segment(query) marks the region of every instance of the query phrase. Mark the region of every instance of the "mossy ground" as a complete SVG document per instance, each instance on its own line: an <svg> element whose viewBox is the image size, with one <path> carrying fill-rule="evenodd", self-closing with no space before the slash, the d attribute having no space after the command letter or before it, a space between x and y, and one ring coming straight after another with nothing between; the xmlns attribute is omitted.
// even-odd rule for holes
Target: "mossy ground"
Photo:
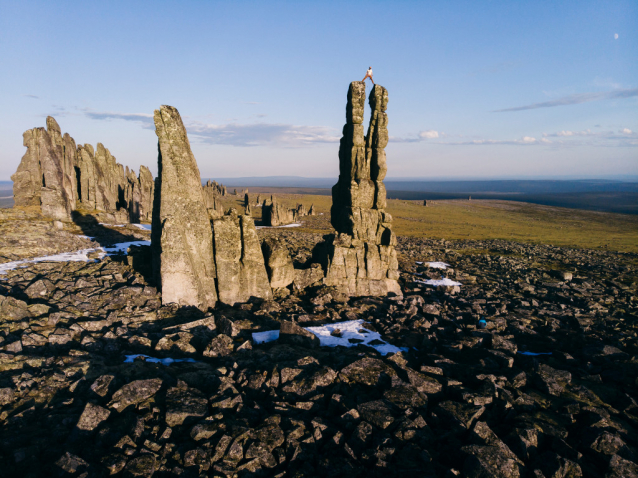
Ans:
<svg viewBox="0 0 638 478"><path fill-rule="evenodd" d="M487 200L448 200L434 201L425 208L420 201L390 200L387 209L393 218L393 229L397 235L451 240L470 239L479 240L502 239L520 242L548 244L578 248L601 249L625 252L638 252L638 216L570 209L509 201ZM330 216L331 197L322 195L278 194L277 199L291 207L302 202L308 210L313 203L316 211L324 215L304 218L304 226L295 230L302 232L329 233L331 229L329 220ZM223 202L236 206L243 202L243 197L227 196ZM252 215L258 222L261 218L261 208L252 207ZM262 199L268 196L262 192Z"/></svg>

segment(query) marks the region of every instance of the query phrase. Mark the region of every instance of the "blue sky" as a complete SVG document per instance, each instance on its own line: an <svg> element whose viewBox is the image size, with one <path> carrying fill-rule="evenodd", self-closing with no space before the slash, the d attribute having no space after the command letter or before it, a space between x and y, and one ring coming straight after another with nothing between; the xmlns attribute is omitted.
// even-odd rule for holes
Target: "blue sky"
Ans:
<svg viewBox="0 0 638 478"><path fill-rule="evenodd" d="M44 124L49 114L79 143L103 143L121 163L137 169L141 163L156 171L157 141L152 124L152 111L165 103L179 108L203 177L294 175L312 177L338 176L338 142L345 119L345 102L349 82L362 79L368 66L373 66L375 81L388 89L390 143L387 148L389 177L458 178L600 177L638 176L638 3L634 1L437 1L353 1L293 2L263 1L41 2L0 0L0 180L10 179L24 153L22 131Z"/></svg>

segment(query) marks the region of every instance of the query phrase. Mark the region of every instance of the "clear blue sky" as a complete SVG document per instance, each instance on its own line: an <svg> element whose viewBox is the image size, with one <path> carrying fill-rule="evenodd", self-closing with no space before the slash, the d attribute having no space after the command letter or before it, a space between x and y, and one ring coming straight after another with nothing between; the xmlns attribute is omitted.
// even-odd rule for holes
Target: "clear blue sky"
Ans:
<svg viewBox="0 0 638 478"><path fill-rule="evenodd" d="M157 142L150 116L162 103L177 107L183 117L203 177L294 175L313 177L338 177L338 141L345 118L345 102L349 82L362 79L368 66L373 66L375 81L388 88L390 144L387 149L389 177L459 178L596 177L638 175L638 5L637 1L324 1L320 2L242 1L126 1L88 2L0 1L0 179L7 180L23 156L22 131L45 124L45 115L52 115L78 143L103 143L121 163L137 168L143 163L156 172Z"/></svg>

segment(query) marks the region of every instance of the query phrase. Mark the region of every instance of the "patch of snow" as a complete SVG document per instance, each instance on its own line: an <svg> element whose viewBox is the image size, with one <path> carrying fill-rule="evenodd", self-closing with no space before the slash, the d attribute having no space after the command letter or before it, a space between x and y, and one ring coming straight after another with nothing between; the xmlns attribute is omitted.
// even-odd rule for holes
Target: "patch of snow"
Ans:
<svg viewBox="0 0 638 478"><path fill-rule="evenodd" d="M326 324L320 326L310 327L304 327L304 329L312 333L319 338L321 346L333 347L338 346L351 347L359 345L367 346L375 349L383 355L390 353L396 353L400 351L407 351L407 348L400 348L390 344L383 340L378 332L371 331L363 327L364 319L360 319L343 322ZM257 332L252 334L254 343L259 344L273 341L279 339L279 330L270 330L272 331ZM334 336L330 334L336 330L340 330L339 336ZM370 344L374 341L381 342L376 344ZM352 343L350 339L354 340Z"/></svg>
<svg viewBox="0 0 638 478"><path fill-rule="evenodd" d="M139 224L135 223L125 224L116 224L102 223L98 223L103 226L114 227L122 227L133 226L143 230L151 230L151 225L149 224Z"/></svg>
<svg viewBox="0 0 638 478"><path fill-rule="evenodd" d="M88 257L88 254L95 252L100 252L100 258L107 254L100 248L92 248L90 249L85 249L72 252L62 253L48 256L44 256L5 263L0 264L0 275L4 274L8 271L27 266L29 263L50 262L88 262L93 260Z"/></svg>
<svg viewBox="0 0 638 478"><path fill-rule="evenodd" d="M131 224L134 226L140 229L145 230L151 230L151 224Z"/></svg>
<svg viewBox="0 0 638 478"><path fill-rule="evenodd" d="M134 354L132 355L126 355L125 358L124 363L133 363L136 358L140 357L144 357L146 362L153 363L160 363L164 365L169 365L173 363L186 362L193 363L198 362L191 358L178 359L166 358L162 359L148 356L143 354Z"/></svg>
<svg viewBox="0 0 638 478"><path fill-rule="evenodd" d="M149 241L132 241L130 242L118 243L111 246L106 246L102 248L106 254L110 255L120 253L126 253L128 248L133 245L149 245L152 243Z"/></svg>
<svg viewBox="0 0 638 478"><path fill-rule="evenodd" d="M428 285L437 286L458 286L462 285L461 283L454 281L451 280L447 278L443 278L441 279L431 279L424 281L416 280L417 283Z"/></svg>
<svg viewBox="0 0 638 478"><path fill-rule="evenodd" d="M256 229L267 228L282 228L299 227L303 225L300 223L294 223L292 224L277 226L256 226Z"/></svg>
<svg viewBox="0 0 638 478"><path fill-rule="evenodd" d="M117 243L112 246L84 249L72 252L68 252L22 260L5 263L0 264L0 275L6 274L7 271L27 266L29 264L43 262L90 262L95 260L88 257L89 253L98 252L98 258L101 259L106 255L110 255L120 253L126 253L128 248L132 245L150 245L150 241L131 241L133 242Z"/></svg>
<svg viewBox="0 0 638 478"><path fill-rule="evenodd" d="M277 340L279 337L279 330L269 330L271 331L258 332L252 333L253 340L255 344L259 344L266 343Z"/></svg>
<svg viewBox="0 0 638 478"><path fill-rule="evenodd" d="M425 262L418 261L414 262L418 265L421 265L426 264L429 268L438 269L446 269L451 266L450 265L446 263L442 262Z"/></svg>

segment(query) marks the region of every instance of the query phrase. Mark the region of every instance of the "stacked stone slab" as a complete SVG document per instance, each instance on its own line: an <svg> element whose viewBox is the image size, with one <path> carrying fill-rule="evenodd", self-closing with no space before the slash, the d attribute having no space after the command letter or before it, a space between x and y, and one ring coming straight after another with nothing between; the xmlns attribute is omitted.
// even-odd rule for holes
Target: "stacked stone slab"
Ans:
<svg viewBox="0 0 638 478"><path fill-rule="evenodd" d="M205 187L202 188L199 170L190 146L185 128L176 108L169 106L163 106L153 114L159 143L158 174L155 191L151 245L154 275L162 293L162 302L196 307L203 310L213 307L218 300L228 304L248 301L252 298L271 299L272 294L257 234L252 218L238 215L234 210L211 220L206 202Z"/></svg>
<svg viewBox="0 0 638 478"><path fill-rule="evenodd" d="M365 100L365 84L361 82L352 82L349 89L345 124L339 150L340 170L339 180L332 190L333 203L331 210L331 222L338 234L328 239L328 255L325 284L344 288L351 296L384 295L391 293L400 295L398 264L395 247L396 238L391 228L392 217L386 212L386 192L383 180L387 171L385 149L388 142L388 120L386 111L388 100L387 90L378 84L374 86L369 97L371 117L367 136L364 137L363 116Z"/></svg>
<svg viewBox="0 0 638 478"><path fill-rule="evenodd" d="M16 206L40 206L44 216L66 221L70 220L72 211L80 209L105 212L119 222L138 221L149 221L151 216L153 189L153 179L149 170L142 166L139 179L117 162L108 149L98 142L97 153L91 145L76 145L75 141L66 132L63 136L58 124L53 117L47 117L47 128L36 128L26 131L23 136L27 150L16 172L12 177L14 184L14 197Z"/></svg>

